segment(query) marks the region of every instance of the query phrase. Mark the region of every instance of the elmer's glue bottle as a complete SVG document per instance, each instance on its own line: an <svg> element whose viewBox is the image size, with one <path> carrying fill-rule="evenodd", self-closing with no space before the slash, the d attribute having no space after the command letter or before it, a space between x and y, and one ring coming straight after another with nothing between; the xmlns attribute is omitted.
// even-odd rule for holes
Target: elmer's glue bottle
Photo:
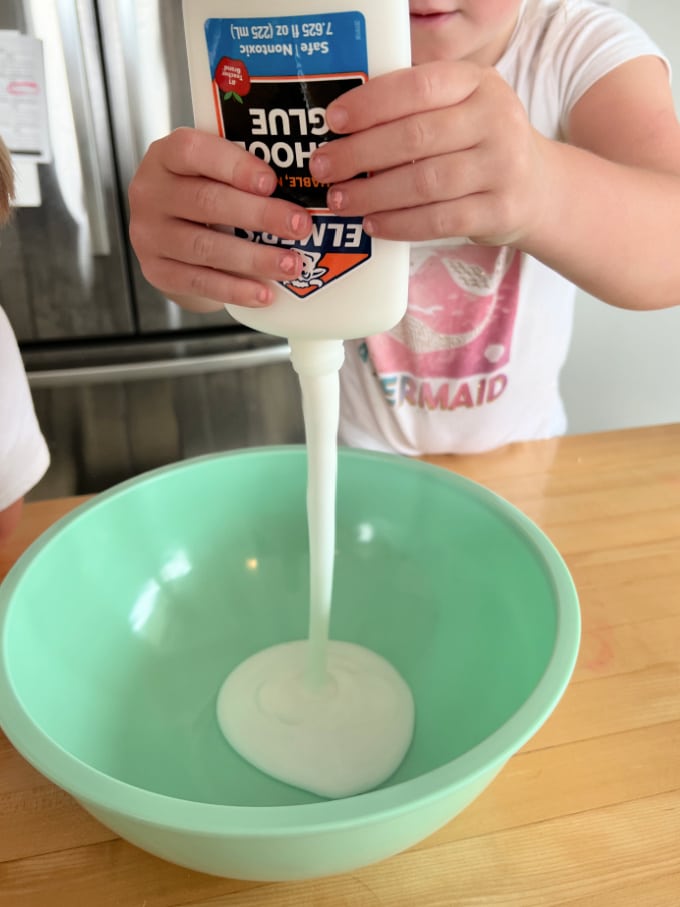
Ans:
<svg viewBox="0 0 680 907"><path fill-rule="evenodd" d="M340 368L344 355L342 340L362 337L390 329L402 318L407 304L409 244L372 238L363 231L361 217L340 217L326 208L327 185L312 179L308 163L314 149L334 138L326 123L325 110L332 100L371 77L411 65L408 0L248 0L182 0L195 122L198 129L220 134L268 162L277 174L279 184L274 194L305 206L313 216L313 230L307 238L294 242L266 234L235 230L236 235L258 242L294 247L303 258L303 271L297 279L274 284L275 302L263 309L226 306L233 318L257 330L288 338L296 371L310 375L328 373Z"/></svg>

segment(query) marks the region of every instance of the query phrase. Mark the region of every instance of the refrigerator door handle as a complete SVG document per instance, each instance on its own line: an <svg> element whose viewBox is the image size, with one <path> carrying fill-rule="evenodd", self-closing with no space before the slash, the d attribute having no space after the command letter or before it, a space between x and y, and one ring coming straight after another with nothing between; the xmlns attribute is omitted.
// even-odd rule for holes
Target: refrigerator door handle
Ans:
<svg viewBox="0 0 680 907"><path fill-rule="evenodd" d="M245 369L282 363L289 360L290 346L283 344L252 350L173 359L72 368L63 368L28 371L29 384L33 389L138 381L152 379L173 378L233 370Z"/></svg>
<svg viewBox="0 0 680 907"><path fill-rule="evenodd" d="M93 255L107 256L111 254L111 242L104 188L106 175L100 159L99 140L102 129L106 137L104 141L109 144L105 94L102 78L95 12L91 0L57 0L57 8L75 127L81 158L84 200L89 223L91 246ZM108 173L110 183L113 173Z"/></svg>
<svg viewBox="0 0 680 907"><path fill-rule="evenodd" d="M136 109L141 105L145 111L144 94L147 89L140 74L143 61L139 54L140 43L136 18L140 13L134 0L97 0L97 7L103 33L106 37L103 53L112 108L115 112L113 119L113 128L117 159L123 184L127 185L135 172L149 143L141 136ZM148 11L140 12L148 28L146 54L157 63L161 9L154 16ZM164 84L165 72L161 66L157 87L158 95L157 104L162 111L167 105L165 99L167 89ZM128 201L126 193L122 200L128 214Z"/></svg>

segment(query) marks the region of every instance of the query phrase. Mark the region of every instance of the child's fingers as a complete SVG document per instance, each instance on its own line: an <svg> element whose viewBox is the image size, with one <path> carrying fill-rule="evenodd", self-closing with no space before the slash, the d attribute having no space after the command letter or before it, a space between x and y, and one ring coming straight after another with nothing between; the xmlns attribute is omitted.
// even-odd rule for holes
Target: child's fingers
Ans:
<svg viewBox="0 0 680 907"><path fill-rule="evenodd" d="M476 238L484 236L496 228L490 220L485 196L481 194L444 202L435 203L415 209L411 208L371 214L365 219L364 228L370 235L387 239L415 242L443 238ZM496 243L510 242L510 238Z"/></svg>
<svg viewBox="0 0 680 907"><path fill-rule="evenodd" d="M157 156L165 169L180 176L202 176L258 195L270 195L276 187L276 178L274 172L265 162L236 145L218 136L188 128L179 128L151 145L148 153L152 156Z"/></svg>
<svg viewBox="0 0 680 907"><path fill-rule="evenodd" d="M142 268L144 275L152 284L171 297L199 298L202 302L201 309L207 311L213 309L212 303L257 306L268 305L273 299L273 291L267 280L284 281L299 276L302 263L297 253L289 249L255 243L229 235L203 228L200 235L195 225L179 222L167 230L169 255L145 255Z"/></svg>
<svg viewBox="0 0 680 907"><path fill-rule="evenodd" d="M236 236L184 221L173 221L165 232L166 241L163 249L159 251L159 257L192 266L197 266L257 279L282 281L298 277L301 266L300 256L289 248L248 241Z"/></svg>
<svg viewBox="0 0 680 907"><path fill-rule="evenodd" d="M232 304L253 307L259 307L269 304L273 299L272 289L264 283L219 270L187 264L172 260L159 258L146 262L143 271L146 278L155 286L171 298L183 297L192 302L186 307L199 311L218 311L223 304Z"/></svg>
<svg viewBox="0 0 680 907"><path fill-rule="evenodd" d="M226 302L241 302L244 295L252 303L253 287L247 288L222 279L211 271L241 279L281 281L298 277L301 267L301 258L289 248L255 242L180 218L166 217L159 220L131 224L131 239L145 276L151 283L168 294L177 295L200 295ZM219 296L210 296L213 291L219 292Z"/></svg>
<svg viewBox="0 0 680 907"><path fill-rule="evenodd" d="M286 239L297 239L306 236L311 231L311 217L305 209L284 200L252 195L220 182L200 177L186 177L173 182L173 190L168 197L166 213L174 217L202 224L217 224L264 232Z"/></svg>
<svg viewBox="0 0 680 907"><path fill-rule="evenodd" d="M334 185L328 193L328 201L330 209L344 216L366 215L374 212L416 208L426 205L454 200L483 191L487 188L478 153L473 150L437 156L376 174L368 179L359 179Z"/></svg>
<svg viewBox="0 0 680 907"><path fill-rule="evenodd" d="M471 95L480 84L483 70L475 64L466 61L450 62L437 61L375 77L363 85L349 91L329 105L326 114L328 124L334 133L343 134L359 131L417 113L458 104Z"/></svg>
<svg viewBox="0 0 680 907"><path fill-rule="evenodd" d="M353 178L360 173L381 171L473 147L482 139L484 126L475 110L467 111L460 106L446 109L440 109L402 118L329 143L313 155L310 164L311 173L318 180L335 183Z"/></svg>

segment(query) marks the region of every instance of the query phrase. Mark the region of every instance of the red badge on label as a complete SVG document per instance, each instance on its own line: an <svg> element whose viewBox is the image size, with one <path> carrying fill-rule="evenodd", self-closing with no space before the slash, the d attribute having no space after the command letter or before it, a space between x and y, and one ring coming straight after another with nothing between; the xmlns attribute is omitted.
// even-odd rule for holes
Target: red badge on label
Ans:
<svg viewBox="0 0 680 907"><path fill-rule="evenodd" d="M249 73L243 61L230 58L225 56L221 58L215 70L214 81L221 92L225 101L232 98L241 103L243 97L247 95L250 90L251 84Z"/></svg>

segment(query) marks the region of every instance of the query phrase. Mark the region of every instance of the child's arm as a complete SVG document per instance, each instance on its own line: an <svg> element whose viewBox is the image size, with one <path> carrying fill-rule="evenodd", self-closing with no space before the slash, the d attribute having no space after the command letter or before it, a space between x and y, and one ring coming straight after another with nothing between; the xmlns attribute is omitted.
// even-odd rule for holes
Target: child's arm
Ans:
<svg viewBox="0 0 680 907"><path fill-rule="evenodd" d="M329 192L330 206L345 214L365 214L367 228L375 235L398 239L424 240L449 236L466 236L484 244L512 244L541 260L584 289L617 306L642 309L680 304L680 131L664 65L655 57L640 57L617 68L591 88L576 105L570 118L570 145L548 140L532 128L516 95L493 69L484 69L470 63L432 63L377 78L345 95L328 108L330 128L347 136L314 153L311 170L316 177L336 184ZM364 169L374 173L369 179L352 179Z"/></svg>
<svg viewBox="0 0 680 907"><path fill-rule="evenodd" d="M680 130L673 106L666 69L657 58L647 57L625 63L595 85L576 105L570 118L569 139L577 147L551 144L547 149L549 189L552 202L541 225L524 242L524 248L589 292L613 304L632 309L652 309L680 304Z"/></svg>
<svg viewBox="0 0 680 907"><path fill-rule="evenodd" d="M14 196L14 173L10 153L0 137L0 227L10 218L11 206ZM0 510L0 545L7 541L18 525L21 515L23 504L22 496ZM12 377L12 357L0 341L0 351L3 357L0 364L7 368L4 356L9 360L9 372L3 374L3 382L0 386L0 394L4 391L10 394L14 395L16 381L7 379ZM5 317L4 324L0 323L0 336L3 330L10 331L9 324ZM3 431L14 427L3 424ZM10 347L10 354L15 351ZM16 359L20 362L16 351ZM0 479L5 479L2 473ZM24 424L29 420L24 419ZM10 335L13 343L13 335Z"/></svg>

